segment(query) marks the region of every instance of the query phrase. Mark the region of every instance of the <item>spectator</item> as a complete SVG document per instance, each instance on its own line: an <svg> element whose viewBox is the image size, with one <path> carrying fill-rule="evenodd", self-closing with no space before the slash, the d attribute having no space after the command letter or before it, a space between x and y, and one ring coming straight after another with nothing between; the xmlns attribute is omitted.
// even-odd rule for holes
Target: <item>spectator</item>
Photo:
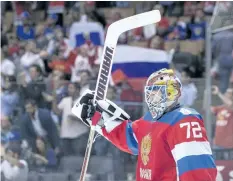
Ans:
<svg viewBox="0 0 233 181"><path fill-rule="evenodd" d="M18 38L14 36L10 35L8 37L8 44L9 42L8 47L8 54L9 58L15 60L17 57L18 59L18 55L20 50L20 44Z"/></svg>
<svg viewBox="0 0 233 181"><path fill-rule="evenodd" d="M50 111L46 109L41 109L37 106L35 101L33 100L27 100L25 104L25 107L26 113L22 115L21 120L21 125L22 135L23 139L27 141L32 148L33 152L37 151L36 150L36 138L41 137L47 141L56 152L57 155L59 152L59 138L57 129L55 124L52 119Z"/></svg>
<svg viewBox="0 0 233 181"><path fill-rule="evenodd" d="M29 41L26 46L26 50L24 54L22 56L20 60L20 63L22 67L26 72L27 73L28 73L28 69L31 65L35 64L40 66L40 67L43 71L45 70L44 66L44 62L43 62L42 58L47 56L49 54L45 51L41 51L38 55L36 48L36 44L32 41Z"/></svg>
<svg viewBox="0 0 233 181"><path fill-rule="evenodd" d="M190 38L192 40L203 40L205 37L205 31L206 25L204 13L202 9L198 9L198 11L197 9L194 16L192 16L190 24L188 25L190 37L187 38Z"/></svg>
<svg viewBox="0 0 233 181"><path fill-rule="evenodd" d="M80 47L80 52L76 58L75 60L74 67L72 69L71 81L74 82L79 82L81 78L81 72L84 70L90 71L91 69L89 62L88 53L88 46L84 45Z"/></svg>
<svg viewBox="0 0 233 181"><path fill-rule="evenodd" d="M80 72L80 84L81 88L80 93L81 96L83 92L87 89L93 89L94 84L95 84L94 82L90 82L91 76L91 75L90 71L86 70L84 70Z"/></svg>
<svg viewBox="0 0 233 181"><path fill-rule="evenodd" d="M162 37L158 36L153 36L148 43L149 44L149 48L150 48L158 50L164 50L164 39L163 41Z"/></svg>
<svg viewBox="0 0 233 181"><path fill-rule="evenodd" d="M78 84L74 83L69 83L68 88L68 94L69 96L62 99L60 103L57 105L56 101L53 102L53 106L54 112L60 114L62 113L62 117L61 126L60 136L62 140L63 150L65 155L74 155L78 154L83 155L85 151L85 147L88 137L86 134L88 130L88 128L84 125L73 115L72 116L71 110L74 104L78 98L79 96L80 88Z"/></svg>
<svg viewBox="0 0 233 181"><path fill-rule="evenodd" d="M49 14L47 19L46 26L44 30L44 35L48 36L52 36L54 33L54 32L56 25L56 21L57 23L58 18L57 14Z"/></svg>
<svg viewBox="0 0 233 181"><path fill-rule="evenodd" d="M202 9L197 9L194 16L192 16L191 21L192 24L196 24L205 22L205 17L204 13Z"/></svg>
<svg viewBox="0 0 233 181"><path fill-rule="evenodd" d="M55 101L58 105L64 97L68 96L67 86L67 82L65 79L65 78L64 74L57 73L53 73L47 81L47 87L46 92L43 92L43 96L45 100L49 103L49 108L52 108L52 102ZM56 125L59 126L60 124L60 117L52 111L52 117ZM58 71L53 71L56 72L60 72Z"/></svg>
<svg viewBox="0 0 233 181"><path fill-rule="evenodd" d="M5 149L10 145L15 145L20 146L21 144L21 136L20 127L16 126L12 119L3 115L1 117L1 147L3 152L1 152L1 156L4 156L5 152Z"/></svg>
<svg viewBox="0 0 233 181"><path fill-rule="evenodd" d="M5 86L1 95L1 110L2 114L9 117L12 116L13 113L16 108L19 104L19 97L15 84L16 82L15 77L6 77L5 80Z"/></svg>
<svg viewBox="0 0 233 181"><path fill-rule="evenodd" d="M182 40L186 39L187 34L187 30L186 23L183 21L178 17L177 17L173 25L170 26L168 31L169 33L167 37L165 38L168 40Z"/></svg>
<svg viewBox="0 0 233 181"><path fill-rule="evenodd" d="M68 58L69 54L72 49L69 45L69 41L67 37L64 36L64 33L62 29L60 28L56 28L55 31L55 35L57 42L56 46L58 47L59 53L60 51L63 55L64 60L65 59Z"/></svg>
<svg viewBox="0 0 233 181"><path fill-rule="evenodd" d="M25 11L21 13L19 22L17 22L16 31L17 37L22 40L28 40L35 39L35 31L34 27L33 27L31 22L30 19L31 18L29 12Z"/></svg>
<svg viewBox="0 0 233 181"><path fill-rule="evenodd" d="M190 68L184 68L182 72L181 73L182 88L181 96L180 99L180 103L185 106L187 106L189 107L193 105L195 100L196 100L197 96L197 89L194 83L192 82L191 81L191 73L189 69Z"/></svg>
<svg viewBox="0 0 233 181"><path fill-rule="evenodd" d="M12 144L14 145L9 145L9 146L10 147L6 148L6 152L4 156L4 160L1 164L1 172L3 175L5 180L10 181L27 181L28 177L28 174L29 170L27 162L25 160L21 160L20 157L21 149L19 145Z"/></svg>
<svg viewBox="0 0 233 181"><path fill-rule="evenodd" d="M47 47L49 42L47 37L44 35L44 31L45 27L43 23L41 23L37 25L36 28L36 47L41 50L46 50Z"/></svg>
<svg viewBox="0 0 233 181"><path fill-rule="evenodd" d="M57 69L53 69L53 71L49 74L47 78L45 78L46 90L46 92L50 93L54 90L54 86L56 85L54 85L55 81L57 81L60 77L62 80L64 76L65 78L64 72L60 71L62 70Z"/></svg>
<svg viewBox="0 0 233 181"><path fill-rule="evenodd" d="M12 32L13 30L13 23L12 22L10 23L8 22L8 18L2 18L1 21L2 19L1 24L1 35L2 35L6 38L7 38L6 35L7 34ZM7 41L6 42L7 44Z"/></svg>
<svg viewBox="0 0 233 181"><path fill-rule="evenodd" d="M32 157L34 158L34 163L38 168L45 167L48 169L52 169L57 165L57 161L56 154L53 149L49 148L44 139L40 137L39 136L36 140L36 153L33 153Z"/></svg>
<svg viewBox="0 0 233 181"><path fill-rule="evenodd" d="M4 47L3 48L1 54L1 72L2 76L14 76L15 74L16 69L15 65L11 59L10 58L8 52L7 46L6 46Z"/></svg>
<svg viewBox="0 0 233 181"><path fill-rule="evenodd" d="M2 130L3 136L5 138L3 138L5 142L5 146L13 144L20 145L21 145L22 138L21 136L20 127L16 126L14 122L13 124L13 120L12 122L8 117L5 117L5 119L8 119L10 124L9 124L8 128L4 127Z"/></svg>
<svg viewBox="0 0 233 181"><path fill-rule="evenodd" d="M47 49L47 51L49 54L51 56L55 54L57 55L61 54L61 59L66 59L69 55L70 52L72 48L69 45L69 40L65 37L64 36L63 30L59 27L58 26L55 30L54 28L54 34L55 36L51 39L50 40Z"/></svg>
<svg viewBox="0 0 233 181"><path fill-rule="evenodd" d="M216 122L215 135L213 143L214 143L214 148L219 149L229 148L233 148L233 135L232 137L233 127L233 90L232 88L228 88L225 94L223 95L220 91L217 86L214 86L212 87L213 91L212 90L213 95L217 95L221 100L223 103L222 105L218 106L213 106L211 107L211 111L215 114L216 118Z"/></svg>
<svg viewBox="0 0 233 181"><path fill-rule="evenodd" d="M40 108L46 107L45 106L45 102L42 95L45 90L45 85L40 67L37 65L32 65L29 70L30 72L30 78L31 80L27 85L26 81L22 80L21 79L20 85L21 83L20 90L20 95L23 100L30 99L31 99L35 100Z"/></svg>
<svg viewBox="0 0 233 181"><path fill-rule="evenodd" d="M49 102L53 100L53 98L51 96L51 92L55 91L54 92L55 94L55 98L58 104L61 100L68 95L67 90L67 80L66 82L64 74L52 74L52 80L48 80L47 83L46 93L43 93L43 97Z"/></svg>
<svg viewBox="0 0 233 181"><path fill-rule="evenodd" d="M228 89L229 83L230 78L233 68L233 58L232 54L233 46L233 32L229 30L225 30L215 34L213 37L212 47L213 57L215 61L218 65L219 83L219 88L222 94L223 93Z"/></svg>
<svg viewBox="0 0 233 181"><path fill-rule="evenodd" d="M1 143L3 143L3 145L8 144L9 142L9 138L10 140L9 136L11 131L12 125L11 119L8 117L2 114L1 115Z"/></svg>
<svg viewBox="0 0 233 181"><path fill-rule="evenodd" d="M85 47L86 51L85 49L89 62L90 66L93 67L93 66L96 60L97 61L101 56L103 51L103 47L101 46L97 46L94 44L93 43L90 38L90 35L88 34L87 33L85 37L85 41L84 45L81 46L84 47Z"/></svg>
<svg viewBox="0 0 233 181"><path fill-rule="evenodd" d="M56 81L58 82L54 84L57 85L54 90L55 92L56 90L56 99L58 102L59 104L60 102L63 98L68 96L68 92L67 88L68 90L67 85L67 81L66 81L64 76L59 77L59 80Z"/></svg>

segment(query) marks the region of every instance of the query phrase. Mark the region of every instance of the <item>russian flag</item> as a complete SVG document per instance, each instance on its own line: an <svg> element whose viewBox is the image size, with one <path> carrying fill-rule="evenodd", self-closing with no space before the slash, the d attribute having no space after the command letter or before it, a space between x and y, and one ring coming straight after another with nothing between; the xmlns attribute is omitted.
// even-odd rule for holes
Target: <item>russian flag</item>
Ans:
<svg viewBox="0 0 233 181"><path fill-rule="evenodd" d="M169 68L169 65L171 57L171 53L167 53L166 51L152 49L125 45L120 45L118 46L117 46L113 62L111 82L113 84L117 84L121 82L125 81L136 91L142 91L147 79L150 75L151 74L156 71L163 68Z"/></svg>
<svg viewBox="0 0 233 181"><path fill-rule="evenodd" d="M166 51L152 49L139 47L134 47L126 45L121 45L117 46L116 51L114 58L112 72L117 71L115 70L120 70L129 78L146 78L152 73L160 69L169 67L169 57Z"/></svg>

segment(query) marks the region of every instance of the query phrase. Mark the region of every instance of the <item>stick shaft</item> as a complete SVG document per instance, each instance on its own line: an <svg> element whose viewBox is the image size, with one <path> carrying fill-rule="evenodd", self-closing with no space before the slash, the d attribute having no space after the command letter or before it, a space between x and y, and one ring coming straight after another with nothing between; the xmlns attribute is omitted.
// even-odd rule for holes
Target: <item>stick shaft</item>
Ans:
<svg viewBox="0 0 233 181"><path fill-rule="evenodd" d="M92 127L89 135L89 137L88 142L85 154L82 168L80 178L79 180L82 181L86 180L85 179L86 174L89 160L92 147L92 143L94 139L95 131Z"/></svg>
<svg viewBox="0 0 233 181"><path fill-rule="evenodd" d="M101 114L98 112L96 112L93 117L92 119L92 123L91 128L89 135L88 142L85 153L83 164L80 177L80 181L84 181L85 179L86 174L88 166L90 156L92 148L95 132L95 126L98 122L101 117Z"/></svg>
<svg viewBox="0 0 233 181"><path fill-rule="evenodd" d="M110 46L106 44L104 47L104 52L102 56L101 67L100 65L100 70L97 81L95 93L93 102L96 103L97 100L103 100L105 99L108 87L109 80L110 78L110 74L112 67L112 63L115 50L115 47L113 48ZM95 127L101 117L101 114L98 112L96 112L92 119L92 123L91 128L89 135L87 146L84 158L84 160L79 181L84 181L85 179L86 174L90 156L95 133ZM106 71L107 73L109 75L106 75ZM102 79L102 83L101 81Z"/></svg>

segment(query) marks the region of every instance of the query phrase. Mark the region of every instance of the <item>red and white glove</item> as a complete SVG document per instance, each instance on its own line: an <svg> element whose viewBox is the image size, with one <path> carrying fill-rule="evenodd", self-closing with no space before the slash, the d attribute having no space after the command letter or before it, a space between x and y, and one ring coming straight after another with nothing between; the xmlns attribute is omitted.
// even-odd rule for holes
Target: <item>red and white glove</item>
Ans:
<svg viewBox="0 0 233 181"><path fill-rule="evenodd" d="M122 121L131 119L130 118L130 116L123 110L110 100L102 100L96 101L96 105L94 105L93 101L94 95L94 91L88 90L83 93L83 94L75 104L72 109L72 113L78 117L82 122L88 126L92 125L91 124L91 120L93 117L96 111L100 112L101 116L101 117L96 126L96 131L100 134L102 135L101 127L105 127L105 128L107 132L111 132L115 127L122 123Z"/></svg>

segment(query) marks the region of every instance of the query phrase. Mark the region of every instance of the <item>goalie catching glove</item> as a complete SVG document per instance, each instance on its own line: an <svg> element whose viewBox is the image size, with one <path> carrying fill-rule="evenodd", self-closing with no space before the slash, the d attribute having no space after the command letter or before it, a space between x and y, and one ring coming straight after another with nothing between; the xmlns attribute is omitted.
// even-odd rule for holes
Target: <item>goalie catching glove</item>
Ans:
<svg viewBox="0 0 233 181"><path fill-rule="evenodd" d="M101 113L101 118L98 122L96 126L96 131L100 134L102 135L102 127L106 127L105 128L107 132L111 132L114 128L121 124L122 121L131 119L130 118L130 116L123 110L110 100L100 100L96 101L96 105L94 105L93 101L94 95L94 91L88 90L83 93L83 94L75 104L72 109L72 113L78 117L82 122L88 126L92 125L91 124L91 119L94 115L95 111L97 111Z"/></svg>

